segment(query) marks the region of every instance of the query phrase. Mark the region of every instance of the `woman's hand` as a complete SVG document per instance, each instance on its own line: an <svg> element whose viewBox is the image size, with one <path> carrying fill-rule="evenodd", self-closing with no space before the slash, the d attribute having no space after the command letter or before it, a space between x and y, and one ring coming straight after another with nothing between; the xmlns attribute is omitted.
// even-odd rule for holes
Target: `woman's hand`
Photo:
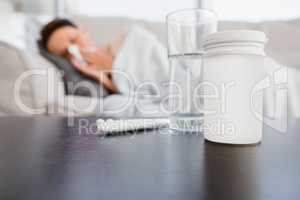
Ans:
<svg viewBox="0 0 300 200"><path fill-rule="evenodd" d="M123 44L127 35L127 32L120 32L115 38L104 46L104 47L113 57L114 59L116 56Z"/></svg>
<svg viewBox="0 0 300 200"><path fill-rule="evenodd" d="M109 76L111 69L110 71L106 70L102 70L95 66L84 66L78 61L74 58L71 58L71 61L75 68L83 74L97 81L101 84L108 90L111 92L115 93L118 91L117 88L110 77Z"/></svg>
<svg viewBox="0 0 300 200"><path fill-rule="evenodd" d="M88 64L90 66L93 68L102 70L111 71L113 62L113 57L109 51L108 52L106 48L97 48L93 49L81 49L81 53L84 59Z"/></svg>

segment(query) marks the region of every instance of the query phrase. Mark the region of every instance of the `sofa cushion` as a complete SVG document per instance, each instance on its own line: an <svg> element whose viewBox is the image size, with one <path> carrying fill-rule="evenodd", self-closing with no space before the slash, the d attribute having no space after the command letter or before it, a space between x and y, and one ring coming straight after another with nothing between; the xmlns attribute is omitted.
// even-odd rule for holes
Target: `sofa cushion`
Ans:
<svg viewBox="0 0 300 200"><path fill-rule="evenodd" d="M0 90L2 97L0 100L0 115L17 115L40 114L46 114L48 102L58 98L64 96L64 92L60 74L51 64L38 55L21 50L3 42L0 42Z"/></svg>
<svg viewBox="0 0 300 200"><path fill-rule="evenodd" d="M14 86L15 82L20 75L26 70L23 57L19 51L15 48L5 43L0 42L0 89L1 96L0 101L0 115L15 114L25 114L16 104L14 96ZM19 95L20 99L26 106L30 107L34 107L33 92L31 82L27 80L23 82L22 86L19 91Z"/></svg>
<svg viewBox="0 0 300 200"><path fill-rule="evenodd" d="M77 16L73 16L73 20L89 32L92 37L97 43L102 44L106 43L112 40L121 32L126 32L132 27L137 25L149 30L156 34L159 40L165 44L166 42L166 35L165 24L160 22L152 22L144 20L140 20L123 17L99 17Z"/></svg>
<svg viewBox="0 0 300 200"><path fill-rule="evenodd" d="M268 42L266 48L266 53L282 64L291 67L296 68L300 71L300 61L299 57L300 49L300 42L299 38L300 34L300 19L295 19L297 20L285 21L269 22L265 22L259 23L257 29L263 31L267 34L268 38Z"/></svg>

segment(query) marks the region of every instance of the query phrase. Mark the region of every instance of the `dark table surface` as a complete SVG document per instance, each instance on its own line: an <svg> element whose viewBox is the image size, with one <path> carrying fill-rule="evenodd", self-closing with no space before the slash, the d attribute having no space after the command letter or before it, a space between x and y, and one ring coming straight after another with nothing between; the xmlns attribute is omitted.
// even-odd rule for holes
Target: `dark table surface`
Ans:
<svg viewBox="0 0 300 200"><path fill-rule="evenodd" d="M2 117L0 121L0 200L13 200L17 199L28 200L42 199L51 200L75 200L83 199L87 200L112 199L150 199L160 200L217 199L240 200L247 199L260 200L277 199L300 200L300 121L295 120L290 122L287 133L280 133L268 127L264 128L263 140L261 144L256 146L231 146L205 142L202 135L191 134L181 135L171 135L156 131L137 134L109 137L100 137L93 134L94 126L89 127L90 132L85 128L79 127L79 119L75 119L75 126L69 128L67 118L51 117L28 118L16 117ZM96 121L92 118L88 122Z"/></svg>

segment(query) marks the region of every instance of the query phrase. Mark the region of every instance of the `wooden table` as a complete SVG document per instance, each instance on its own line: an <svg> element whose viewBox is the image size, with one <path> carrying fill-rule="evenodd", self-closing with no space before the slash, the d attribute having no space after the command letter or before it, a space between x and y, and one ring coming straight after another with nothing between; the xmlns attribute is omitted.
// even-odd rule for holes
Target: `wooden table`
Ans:
<svg viewBox="0 0 300 200"><path fill-rule="evenodd" d="M290 121L288 133L279 133L267 127L264 128L263 142L257 146L236 146L220 145L204 141L203 136L194 134L178 135L171 135L156 131L137 134L109 137L100 137L79 128L79 119L75 119L75 127L68 127L67 118L52 117L26 118L18 117L1 117L0 122L0 200L7 200L97 200L121 199L154 200L187 200L192 199L219 200L242 200L246 199L261 200L277 199L300 200L300 120ZM89 122L94 122L96 118L90 118Z"/></svg>

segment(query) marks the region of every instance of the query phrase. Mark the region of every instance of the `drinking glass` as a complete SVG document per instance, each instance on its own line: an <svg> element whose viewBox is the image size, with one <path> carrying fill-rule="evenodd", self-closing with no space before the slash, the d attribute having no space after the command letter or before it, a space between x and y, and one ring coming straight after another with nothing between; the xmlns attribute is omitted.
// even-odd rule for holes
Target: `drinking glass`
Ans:
<svg viewBox="0 0 300 200"><path fill-rule="evenodd" d="M209 10L203 9L185 9L169 13L166 18L167 28L167 34L168 44L167 44L170 69L169 98L170 120L170 129L178 131L199 131L203 118L201 111L203 105L203 101L201 98L201 88L200 84L202 79L202 57L204 53L202 42L205 37L210 34L216 32L217 28L217 17L215 13Z"/></svg>

